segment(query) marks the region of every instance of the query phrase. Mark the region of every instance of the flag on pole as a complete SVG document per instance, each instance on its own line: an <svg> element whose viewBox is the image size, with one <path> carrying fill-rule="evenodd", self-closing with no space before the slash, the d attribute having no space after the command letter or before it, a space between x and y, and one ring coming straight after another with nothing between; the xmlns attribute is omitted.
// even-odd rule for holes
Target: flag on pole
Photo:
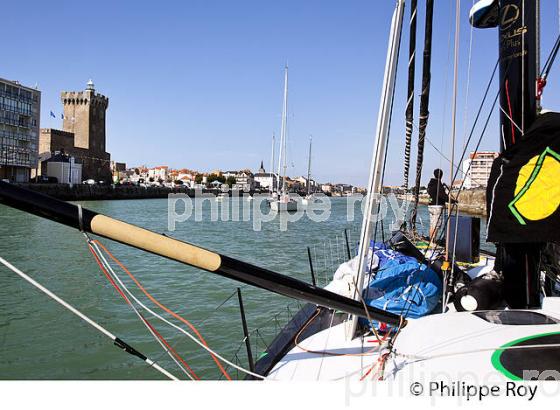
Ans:
<svg viewBox="0 0 560 410"><path fill-rule="evenodd" d="M54 118L56 118L56 116L53 111L50 111L50 116Z"/></svg>

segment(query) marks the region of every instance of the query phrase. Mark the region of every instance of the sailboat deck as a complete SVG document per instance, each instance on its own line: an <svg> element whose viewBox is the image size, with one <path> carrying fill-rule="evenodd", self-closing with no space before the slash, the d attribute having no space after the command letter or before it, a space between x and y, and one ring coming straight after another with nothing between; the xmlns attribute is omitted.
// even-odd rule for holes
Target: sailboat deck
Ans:
<svg viewBox="0 0 560 410"><path fill-rule="evenodd" d="M339 380L349 377L359 379L363 373L379 359L379 350L376 338L372 336L350 340L346 340L346 328L349 322L343 322L313 335L301 341L280 360L269 373L268 378L275 380L307 380Z"/></svg>

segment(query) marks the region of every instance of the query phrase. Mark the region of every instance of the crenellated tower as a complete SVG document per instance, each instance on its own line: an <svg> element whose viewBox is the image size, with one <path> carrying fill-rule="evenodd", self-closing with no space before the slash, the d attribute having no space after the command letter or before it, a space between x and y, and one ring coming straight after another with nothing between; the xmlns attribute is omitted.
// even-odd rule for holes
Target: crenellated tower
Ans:
<svg viewBox="0 0 560 410"><path fill-rule="evenodd" d="M61 100L64 107L63 130L74 133L74 141L75 147L87 149L94 153L104 154L106 151L106 135L105 131L106 119L106 112L109 101L107 97L96 92L92 81L90 78L84 91L63 91L61 94Z"/></svg>

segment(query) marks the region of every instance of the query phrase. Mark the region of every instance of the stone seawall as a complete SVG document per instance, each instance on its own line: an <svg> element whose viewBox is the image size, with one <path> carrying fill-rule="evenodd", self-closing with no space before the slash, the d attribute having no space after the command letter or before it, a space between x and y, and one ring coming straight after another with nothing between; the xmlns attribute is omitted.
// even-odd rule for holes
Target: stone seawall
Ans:
<svg viewBox="0 0 560 410"><path fill-rule="evenodd" d="M483 189L477 189L475 190L465 190L460 193L459 198L459 211L462 212L474 215L482 216L486 216L486 191ZM429 203L429 199L428 195L420 195L419 203L427 205Z"/></svg>
<svg viewBox="0 0 560 410"><path fill-rule="evenodd" d="M160 198L167 198L168 194L173 193L182 193L190 196L194 196L194 189L182 188L150 187L131 186L93 185L79 184L72 187L65 184L17 184L19 186L63 200L68 201L93 200L114 200ZM216 194L221 191L215 190L203 190L204 193Z"/></svg>

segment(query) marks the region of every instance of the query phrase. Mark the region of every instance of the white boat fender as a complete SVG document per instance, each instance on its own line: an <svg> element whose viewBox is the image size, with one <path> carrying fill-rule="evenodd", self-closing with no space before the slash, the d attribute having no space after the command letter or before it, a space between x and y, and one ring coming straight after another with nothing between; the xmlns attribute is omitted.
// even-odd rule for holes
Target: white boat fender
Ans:
<svg viewBox="0 0 560 410"><path fill-rule="evenodd" d="M475 279L471 282L461 287L456 291L453 303L457 311L492 310L502 305L503 301L502 291L503 289L503 283L500 276L494 272L489 273L491 274L484 275Z"/></svg>

